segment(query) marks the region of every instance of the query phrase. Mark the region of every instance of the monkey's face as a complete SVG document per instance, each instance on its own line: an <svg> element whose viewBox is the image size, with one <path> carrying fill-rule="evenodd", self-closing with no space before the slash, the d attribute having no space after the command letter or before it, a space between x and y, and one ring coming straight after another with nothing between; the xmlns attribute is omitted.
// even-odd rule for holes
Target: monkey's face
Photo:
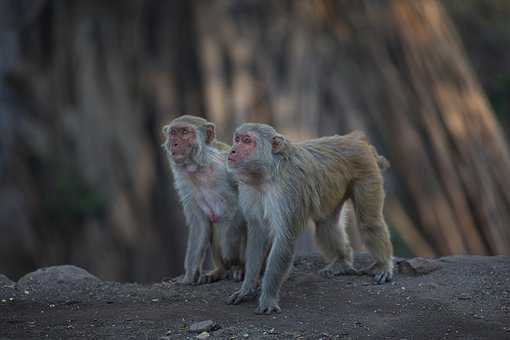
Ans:
<svg viewBox="0 0 510 340"><path fill-rule="evenodd" d="M173 160L177 164L183 163L188 159L189 159L197 143L197 132L194 126L190 124L184 123L176 123L178 124L171 125L168 130L168 140L167 144L168 150Z"/></svg>
<svg viewBox="0 0 510 340"><path fill-rule="evenodd" d="M255 156L257 149L257 136L254 132L248 131L239 131L234 134L233 143L231 150L228 156L228 163L229 167L237 167L247 162Z"/></svg>

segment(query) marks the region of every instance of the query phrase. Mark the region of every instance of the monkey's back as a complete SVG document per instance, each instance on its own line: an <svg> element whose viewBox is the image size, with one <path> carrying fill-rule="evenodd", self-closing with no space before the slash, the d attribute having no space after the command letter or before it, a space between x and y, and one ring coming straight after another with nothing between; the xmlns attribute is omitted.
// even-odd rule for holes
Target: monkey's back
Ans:
<svg viewBox="0 0 510 340"><path fill-rule="evenodd" d="M309 205L312 209L311 213L317 218L331 213L342 202L346 199L353 184L358 180L367 179L377 181L383 180L371 146L364 134L356 130L349 134L341 136L337 135L304 141L293 144L293 155L289 170L294 172L293 174L298 182L303 184L304 196L311 201Z"/></svg>
<svg viewBox="0 0 510 340"><path fill-rule="evenodd" d="M352 180L380 174L380 170L377 164L377 160L374 156L374 154L366 136L361 131L355 131L345 135L334 135L295 143L296 147L302 155L302 157L312 164L316 164L317 167L312 166L311 171L326 171L341 174L345 179Z"/></svg>

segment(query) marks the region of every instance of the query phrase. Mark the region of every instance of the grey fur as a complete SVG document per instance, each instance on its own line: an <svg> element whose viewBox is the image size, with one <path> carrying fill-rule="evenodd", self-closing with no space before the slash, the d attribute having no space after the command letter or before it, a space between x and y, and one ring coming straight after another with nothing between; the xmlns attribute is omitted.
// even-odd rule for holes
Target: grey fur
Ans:
<svg viewBox="0 0 510 340"><path fill-rule="evenodd" d="M244 259L246 243L246 231L245 222L238 205L237 186L226 169L226 159L228 146L214 140L207 145L206 141L205 128L215 126L202 118L191 116L181 116L162 128L166 138L163 146L173 173L175 185L184 213L189 230L185 261L185 273L182 283L187 284L198 284L211 282L222 279L228 275L227 270L230 270L231 277L237 280L241 280L244 272ZM196 142L188 158L183 162L176 163L171 156L168 133L172 125L178 122L192 124L195 128ZM203 274L203 263L208 249L211 250L213 264L215 268L207 274ZM218 223L212 223L205 210L215 211L219 218Z"/></svg>

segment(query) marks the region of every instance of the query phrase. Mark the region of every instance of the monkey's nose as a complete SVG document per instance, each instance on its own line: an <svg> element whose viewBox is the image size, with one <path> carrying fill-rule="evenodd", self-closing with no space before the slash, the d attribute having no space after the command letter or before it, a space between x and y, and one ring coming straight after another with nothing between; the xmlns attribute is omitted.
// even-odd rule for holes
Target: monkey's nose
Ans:
<svg viewBox="0 0 510 340"><path fill-rule="evenodd" d="M176 147L179 145L176 143L174 143L173 146Z"/></svg>
<svg viewBox="0 0 510 340"><path fill-rule="evenodd" d="M237 151L233 150L232 149L231 154L235 154L236 152Z"/></svg>

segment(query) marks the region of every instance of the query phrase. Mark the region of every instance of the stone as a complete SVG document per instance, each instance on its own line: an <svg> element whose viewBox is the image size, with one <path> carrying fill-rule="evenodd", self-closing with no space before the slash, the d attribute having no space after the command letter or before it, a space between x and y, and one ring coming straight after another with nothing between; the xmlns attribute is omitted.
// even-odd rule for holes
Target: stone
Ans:
<svg viewBox="0 0 510 340"><path fill-rule="evenodd" d="M210 334L206 331L205 331L201 333L196 337L200 340L206 339L210 337Z"/></svg>
<svg viewBox="0 0 510 340"><path fill-rule="evenodd" d="M5 288L14 288L15 284L15 283L6 276L2 274L0 274L0 289Z"/></svg>
<svg viewBox="0 0 510 340"><path fill-rule="evenodd" d="M404 260L398 263L399 272L404 274L408 274L421 275L430 273L440 268L441 266L439 261L432 259L421 257L415 257L415 258Z"/></svg>
<svg viewBox="0 0 510 340"><path fill-rule="evenodd" d="M190 326L189 331L195 333L207 332L215 330L219 328L217 324L214 321L210 320L204 320L206 321L202 321L194 323Z"/></svg>
<svg viewBox="0 0 510 340"><path fill-rule="evenodd" d="M62 265L60 266L53 266L39 269L25 275L18 281L17 286L18 290L26 290L30 291L35 290L43 290L58 289L62 284L71 283L83 280L90 280L99 281L99 279L85 270L81 268L71 265Z"/></svg>

